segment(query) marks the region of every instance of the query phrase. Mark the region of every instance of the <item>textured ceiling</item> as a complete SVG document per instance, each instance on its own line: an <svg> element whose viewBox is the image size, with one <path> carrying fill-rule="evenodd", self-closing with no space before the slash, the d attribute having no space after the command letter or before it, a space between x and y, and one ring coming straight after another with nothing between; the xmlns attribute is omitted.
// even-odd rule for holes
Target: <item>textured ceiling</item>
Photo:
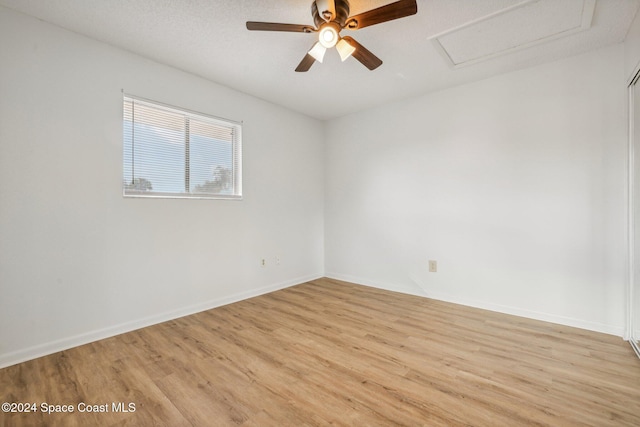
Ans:
<svg viewBox="0 0 640 427"><path fill-rule="evenodd" d="M413 16L353 31L343 30L342 35L351 35L385 62L380 68L371 72L351 57L343 64L335 51L328 51L323 64L315 63L308 73L295 73L294 69L315 41L315 34L247 31L245 25L246 20L303 24L312 24L310 0L1 0L0 4L60 26L206 78L238 90L320 119L329 119L385 103L485 78L497 74L543 63L623 41L638 8L640 0L418 0L418 13ZM350 0L352 15L387 4L393 0ZM434 40L446 41L465 66L453 67ZM588 26L579 28L583 9L596 3Z"/></svg>

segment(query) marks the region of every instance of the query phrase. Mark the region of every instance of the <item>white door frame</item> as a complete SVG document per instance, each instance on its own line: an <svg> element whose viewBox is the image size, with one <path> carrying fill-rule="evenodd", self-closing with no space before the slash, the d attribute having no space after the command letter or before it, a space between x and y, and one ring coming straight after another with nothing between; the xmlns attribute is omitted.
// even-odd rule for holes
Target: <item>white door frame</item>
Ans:
<svg viewBox="0 0 640 427"><path fill-rule="evenodd" d="M640 64L638 64L628 82L628 219L628 286L627 325L624 338L629 341L635 352L640 358L640 348L638 344L639 337L634 337L634 317L640 316L640 312L636 313L634 305L634 300L638 291L640 291L640 287L635 286L637 280L635 272L636 265L635 256L637 250L640 250L640 245L636 245L635 238L636 221L635 220L635 179L636 175L635 152L635 135L640 129L635 129L635 111L640 109L640 105L635 106L635 86L640 83Z"/></svg>

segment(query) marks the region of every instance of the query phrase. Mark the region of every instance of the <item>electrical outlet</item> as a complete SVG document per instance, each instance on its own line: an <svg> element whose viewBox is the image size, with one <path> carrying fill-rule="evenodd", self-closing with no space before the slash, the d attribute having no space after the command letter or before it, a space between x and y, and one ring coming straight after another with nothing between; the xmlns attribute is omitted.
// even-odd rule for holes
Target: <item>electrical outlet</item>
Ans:
<svg viewBox="0 0 640 427"><path fill-rule="evenodd" d="M261 259L261 265L262 267L266 267L266 259L262 258L264 259Z"/></svg>
<svg viewBox="0 0 640 427"><path fill-rule="evenodd" d="M437 261L433 260L429 260L429 272L437 272Z"/></svg>

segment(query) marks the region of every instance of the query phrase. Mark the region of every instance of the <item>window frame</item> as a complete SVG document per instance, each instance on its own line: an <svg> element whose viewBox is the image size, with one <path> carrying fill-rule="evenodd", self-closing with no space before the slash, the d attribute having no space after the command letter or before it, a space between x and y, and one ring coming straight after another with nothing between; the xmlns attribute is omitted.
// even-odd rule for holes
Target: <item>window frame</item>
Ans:
<svg viewBox="0 0 640 427"><path fill-rule="evenodd" d="M128 198L146 198L224 200L243 200L242 185L242 130L243 122L230 120L199 112L128 94L123 91L122 112L122 196ZM183 116L188 120L192 119L222 127L232 129L232 148L231 168L232 178L232 194L194 192L169 192L137 190L127 188L125 173L126 153L126 139L125 132L127 119L125 115L126 102L145 105L147 107ZM182 172L186 174L189 168L190 160L185 157ZM188 128L185 132L185 140L190 137ZM135 126L135 118L129 126Z"/></svg>

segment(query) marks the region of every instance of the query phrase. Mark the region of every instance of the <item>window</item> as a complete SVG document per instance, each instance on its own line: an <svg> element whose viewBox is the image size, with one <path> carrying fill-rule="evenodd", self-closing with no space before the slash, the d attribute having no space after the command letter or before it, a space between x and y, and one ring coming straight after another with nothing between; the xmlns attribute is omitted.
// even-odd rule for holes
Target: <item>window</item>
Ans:
<svg viewBox="0 0 640 427"><path fill-rule="evenodd" d="M241 184L241 124L170 107L125 95L124 100L123 129L123 192L124 196L148 197L209 198L240 199L242 195Z"/></svg>

